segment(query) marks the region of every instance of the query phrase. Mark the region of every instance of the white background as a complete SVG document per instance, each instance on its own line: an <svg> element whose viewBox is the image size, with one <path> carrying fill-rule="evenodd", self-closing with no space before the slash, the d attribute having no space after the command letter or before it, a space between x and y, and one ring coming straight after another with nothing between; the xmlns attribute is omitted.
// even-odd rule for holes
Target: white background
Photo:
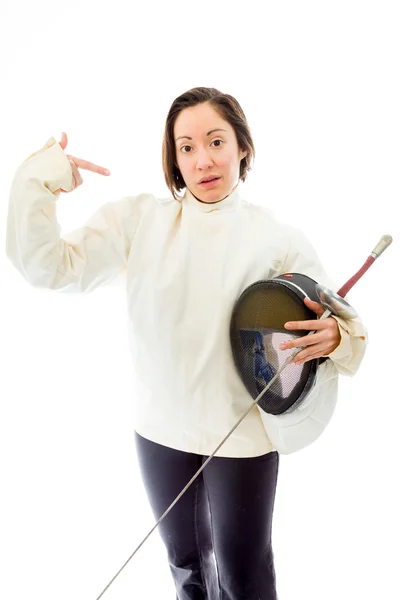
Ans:
<svg viewBox="0 0 400 600"><path fill-rule="evenodd" d="M0 560L0 597L15 600L23 598L94 600L154 525L136 462L132 421L135 387L128 348L126 312L123 282L86 295L66 295L31 288L5 257L5 230L9 189L18 165L52 136L59 140L63 130L70 137L66 152L111 169L110 178L83 171L84 184L73 193L60 195L57 214L64 233L78 227L105 202L144 192L167 194L161 167L161 141L168 108L177 96L194 86L215 87L236 97L245 111L256 145L256 161L243 190L255 202L271 208L278 217L303 229L317 249L329 274L341 284L359 269L383 233L392 234L394 243L347 296L369 329L369 347L359 371L353 378L341 377L338 408L328 429L315 444L295 455L281 457L273 530L279 600L398 599L399 471L398 310L399 227L398 223L400 136L399 38L400 22L395 1L211 2L126 2L1 0L1 192L0 267L1 271ZM175 600L174 588L162 543L156 530L104 595L104 600L150 599Z"/></svg>

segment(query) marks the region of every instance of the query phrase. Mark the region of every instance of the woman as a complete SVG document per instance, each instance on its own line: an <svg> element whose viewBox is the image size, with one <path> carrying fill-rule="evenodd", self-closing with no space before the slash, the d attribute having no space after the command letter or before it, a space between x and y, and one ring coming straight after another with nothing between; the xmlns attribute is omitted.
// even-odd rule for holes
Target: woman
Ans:
<svg viewBox="0 0 400 600"><path fill-rule="evenodd" d="M244 199L238 185L245 180L256 151L244 113L235 98L214 88L194 88L175 99L167 116L162 152L163 171L170 194L160 199L148 192L105 204L78 230L60 239L55 205L61 191L70 192L83 183L79 168L107 174L101 167L64 153L68 141L64 133L59 144L54 138L18 168L12 184L8 219L7 256L31 285L66 292L88 292L115 279L123 271L126 277L131 353L140 391L135 399L135 430L138 457L144 482L155 517L158 519L249 406L249 395L236 372L230 347L229 324L233 306L240 294L250 283L291 271L302 272L333 289L312 246L300 231L276 221L269 211ZM279 460L255 406L158 527L167 551L178 599L271 600L277 598L271 530ZM349 342L350 335L334 317L314 322L315 333L290 345L307 345L297 356L297 363L328 355L342 373L353 374L362 359ZM319 317L324 311L317 303L306 301ZM302 321L293 325L303 329Z"/></svg>

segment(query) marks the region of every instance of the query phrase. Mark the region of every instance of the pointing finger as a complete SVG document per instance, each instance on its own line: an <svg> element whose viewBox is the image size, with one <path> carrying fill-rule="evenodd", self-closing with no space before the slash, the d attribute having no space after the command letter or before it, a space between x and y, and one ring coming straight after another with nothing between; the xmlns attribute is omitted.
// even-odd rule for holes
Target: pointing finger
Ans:
<svg viewBox="0 0 400 600"><path fill-rule="evenodd" d="M110 175L110 171L109 170L99 166L86 160L71 156L72 159L77 167L82 169L87 170L103 175Z"/></svg>

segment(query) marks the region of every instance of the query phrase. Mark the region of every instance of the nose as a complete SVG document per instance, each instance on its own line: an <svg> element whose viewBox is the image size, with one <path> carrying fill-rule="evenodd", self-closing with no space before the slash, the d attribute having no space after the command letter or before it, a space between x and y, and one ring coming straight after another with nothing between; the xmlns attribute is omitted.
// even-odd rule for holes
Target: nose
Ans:
<svg viewBox="0 0 400 600"><path fill-rule="evenodd" d="M210 153L209 153L208 149L204 148L200 148L197 153L197 168L203 170L207 168L211 165L213 164Z"/></svg>

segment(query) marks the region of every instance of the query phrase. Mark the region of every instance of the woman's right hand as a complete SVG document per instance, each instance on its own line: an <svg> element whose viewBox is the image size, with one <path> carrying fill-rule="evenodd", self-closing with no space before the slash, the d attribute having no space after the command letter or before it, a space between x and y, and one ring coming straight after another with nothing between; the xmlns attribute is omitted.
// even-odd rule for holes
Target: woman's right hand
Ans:
<svg viewBox="0 0 400 600"><path fill-rule="evenodd" d="M79 171L79 168L101 174L107 176L111 174L108 170L88 161L66 154L67 157L71 165L73 176L73 188L69 191L73 191L84 182ZM66 133L62 131L61 141L59 142L62 149L65 150L68 143L68 139ZM63 189L61 187L60 191L68 194L68 191Z"/></svg>

